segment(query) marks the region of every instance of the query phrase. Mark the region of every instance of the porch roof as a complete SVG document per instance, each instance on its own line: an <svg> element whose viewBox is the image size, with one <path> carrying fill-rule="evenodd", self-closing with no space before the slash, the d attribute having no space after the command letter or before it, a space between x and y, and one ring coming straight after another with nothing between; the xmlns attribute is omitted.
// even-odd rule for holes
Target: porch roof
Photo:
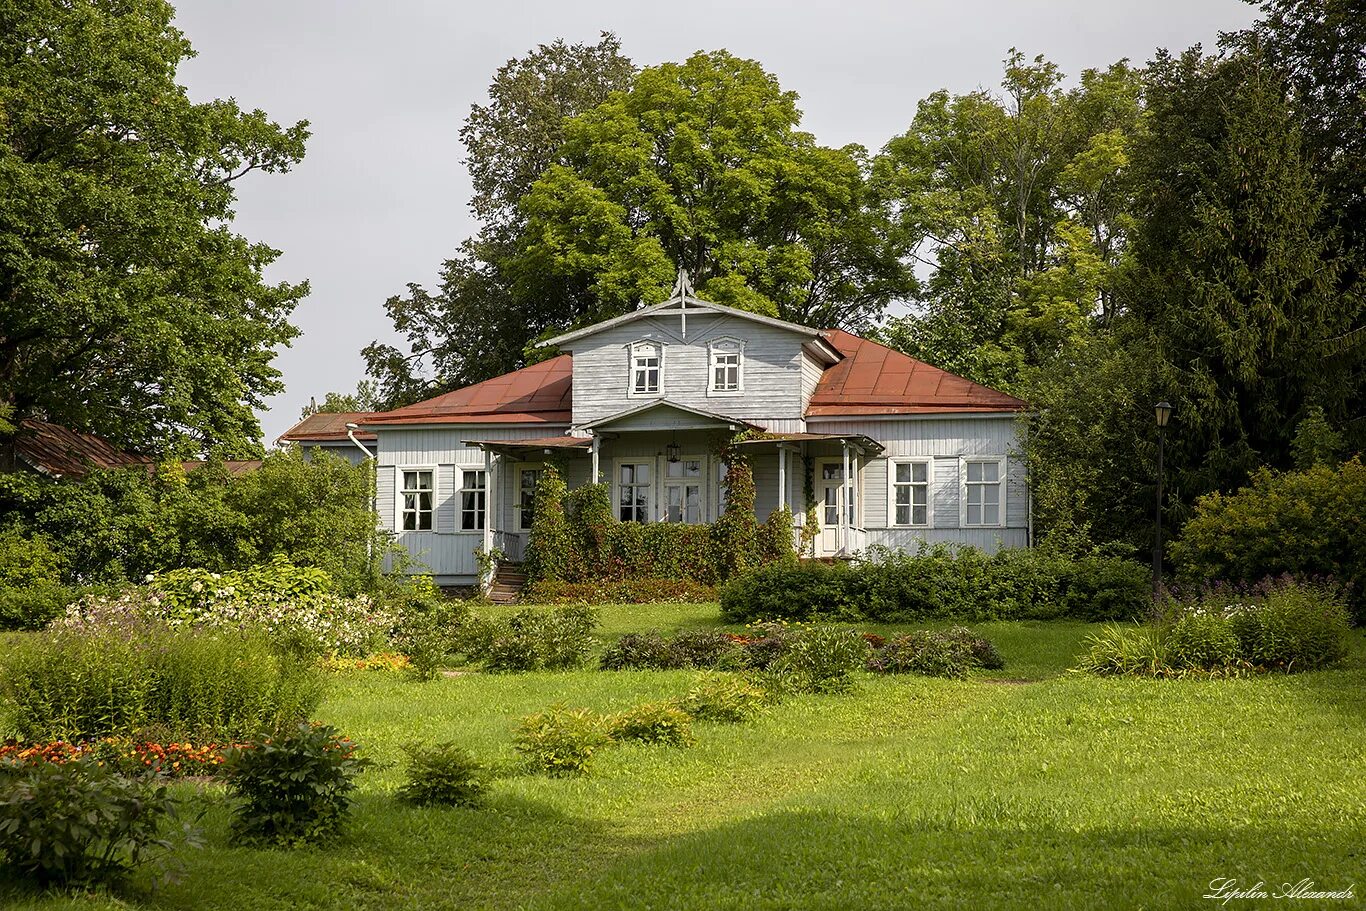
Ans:
<svg viewBox="0 0 1366 911"><path fill-rule="evenodd" d="M475 446L486 451L491 451L506 455L520 455L534 451L589 451L592 442L591 438L564 436L559 436L508 440L463 440L464 445Z"/></svg>
<svg viewBox="0 0 1366 911"><path fill-rule="evenodd" d="M757 446L765 444L772 444L776 446L783 443L846 441L873 455L881 453L885 448L882 444L863 434L817 433L797 432L795 433L778 433L768 434L763 437L739 441L734 445L745 446Z"/></svg>
<svg viewBox="0 0 1366 911"><path fill-rule="evenodd" d="M668 409L678 413L685 422L674 425L642 427L638 429L652 431L695 429L707 429L715 427L725 427L731 429L742 429L763 430L761 426L740 418L696 408L662 398L648 401L584 424L578 425L585 430L605 430L617 423L652 411Z"/></svg>

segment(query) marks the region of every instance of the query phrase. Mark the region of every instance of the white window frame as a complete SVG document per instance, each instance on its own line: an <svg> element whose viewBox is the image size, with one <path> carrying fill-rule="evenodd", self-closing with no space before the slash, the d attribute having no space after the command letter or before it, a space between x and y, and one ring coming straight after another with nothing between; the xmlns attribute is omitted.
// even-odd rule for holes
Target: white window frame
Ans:
<svg viewBox="0 0 1366 911"><path fill-rule="evenodd" d="M621 466L626 465L648 465L652 477L648 485L649 493L647 498L645 520L643 524L654 522L658 514L657 505L661 481L657 457L649 456L638 457L620 457L613 460L613 468L611 490L613 515L618 521L622 521L620 512L621 508L620 496L621 490Z"/></svg>
<svg viewBox="0 0 1366 911"><path fill-rule="evenodd" d="M744 395L745 354L745 340L723 335L708 342L706 390L709 397L730 397ZM733 354L737 357L736 372L736 389L718 389L715 384L716 358L721 353L728 355ZM720 352L716 349L721 345L734 346L735 350Z"/></svg>
<svg viewBox="0 0 1366 911"><path fill-rule="evenodd" d="M699 473L695 479L686 477L670 478L667 473L669 462L665 459L661 460L662 470L657 470L659 490L658 495L659 509L658 513L660 521L671 522L668 513L667 487L672 484L686 487L695 481L699 489L699 517L697 523L687 523L686 516L676 524L705 524L709 521L707 516L708 494L708 466L706 458L700 454L684 454L679 456L679 463L694 461L699 463ZM627 458L626 463L632 463Z"/></svg>
<svg viewBox="0 0 1366 911"><path fill-rule="evenodd" d="M1006 528L1007 517L1006 512L1008 480L1008 458L1004 455L975 455L959 457L959 476L960 528ZM968 492L967 467L969 463L993 463L997 463L998 469L998 512L999 521L995 523L986 523L968 524L968 514L967 490Z"/></svg>
<svg viewBox="0 0 1366 911"><path fill-rule="evenodd" d="M521 496L523 471L544 471L545 466L544 462L519 462L514 465L513 477L516 483L512 495L513 521L513 533L529 534L531 529L529 524L524 528L522 524L522 516L523 510Z"/></svg>
<svg viewBox="0 0 1366 911"><path fill-rule="evenodd" d="M626 390L628 398L659 398L665 394L665 346L661 341L642 337L626 345L627 361L627 377ZM650 347L654 349L658 362L658 370L657 385L655 391L637 391L635 382L636 374L636 356L637 348Z"/></svg>
<svg viewBox="0 0 1366 911"><path fill-rule="evenodd" d="M866 529L865 516L863 478L865 465L860 467L850 454L851 493L853 498L853 514L850 520L850 527L856 529ZM842 457L818 457L813 464L814 494L817 498L819 517L818 525L823 528L831 526L825 524L825 505L822 493L824 481L823 470L826 465L833 465L842 469L845 461Z"/></svg>
<svg viewBox="0 0 1366 911"><path fill-rule="evenodd" d="M887 527L929 529L934 527L934 508L935 504L934 487L934 459L925 457L915 458L891 458L887 460ZM924 523L899 523L896 519L896 491L899 486L917 487L918 482L898 483L896 479L897 465L924 465L926 469L926 480L924 484L926 491L926 519ZM911 515L913 519L914 500L912 496Z"/></svg>
<svg viewBox="0 0 1366 911"><path fill-rule="evenodd" d="M456 466L456 471L460 473L460 480L456 494L455 504L457 513L456 530L460 532L483 532L489 521L489 474L486 469ZM465 493L474 493L477 497L482 494L483 504L472 511L465 508ZM484 479L483 487L465 487L467 473L482 475ZM465 527L466 513L474 515L477 523L474 527Z"/></svg>
<svg viewBox="0 0 1366 911"><path fill-rule="evenodd" d="M437 465L403 465L394 467L397 473L395 480L396 495L395 500L395 528L399 534L410 533L437 533L437 515L440 503L439 496L439 474ZM405 494L409 491L404 482L404 475L409 472L428 472L431 476L432 507L430 511L431 517L431 527L426 529L417 528L405 529L403 521L405 510ZM420 488L412 488L412 492L418 492Z"/></svg>

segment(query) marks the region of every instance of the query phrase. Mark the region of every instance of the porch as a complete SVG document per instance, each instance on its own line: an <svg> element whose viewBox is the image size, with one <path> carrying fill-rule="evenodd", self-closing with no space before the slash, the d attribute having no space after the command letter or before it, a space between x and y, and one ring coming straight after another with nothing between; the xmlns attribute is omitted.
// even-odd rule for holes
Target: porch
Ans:
<svg viewBox="0 0 1366 911"><path fill-rule="evenodd" d="M500 550L510 562L523 560L534 516L534 492L547 464L556 464L571 490L595 480L608 485L614 516L621 521L708 524L717 521L726 507L726 468L719 453L736 432L753 427L730 419L677 415L664 426L585 427L578 436L463 441L484 452L487 495L483 548ZM755 481L755 518L763 523L773 511L788 507L794 515L794 546L800 549L810 503L815 502L814 519L820 526L803 557L838 557L865 549L867 537L863 519L863 468L883 450L881 444L859 434L772 433L736 444L747 452Z"/></svg>

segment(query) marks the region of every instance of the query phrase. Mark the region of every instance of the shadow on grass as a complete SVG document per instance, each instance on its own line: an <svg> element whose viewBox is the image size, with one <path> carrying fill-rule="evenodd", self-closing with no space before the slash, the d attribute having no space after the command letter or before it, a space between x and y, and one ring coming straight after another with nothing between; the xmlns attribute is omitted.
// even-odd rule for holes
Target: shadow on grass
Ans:
<svg viewBox="0 0 1366 911"><path fill-rule="evenodd" d="M1220 827L1215 819L1206 827L1072 829L1061 819L1012 811L1009 804L978 803L937 818L852 816L832 811L790 811L766 815L661 843L649 851L599 871L530 905L537 909L700 909L1013 908L1021 909L1199 907L1212 879L1231 876L1249 886L1260 880L1274 884L1311 877L1324 889L1343 889L1360 879L1360 842L1341 830L1240 830Z"/></svg>

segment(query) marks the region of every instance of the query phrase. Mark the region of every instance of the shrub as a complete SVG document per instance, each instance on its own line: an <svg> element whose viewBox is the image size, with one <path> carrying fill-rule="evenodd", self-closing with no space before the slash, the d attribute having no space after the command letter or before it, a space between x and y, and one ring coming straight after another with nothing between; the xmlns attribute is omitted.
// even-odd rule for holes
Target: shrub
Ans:
<svg viewBox="0 0 1366 911"><path fill-rule="evenodd" d="M940 545L911 554L873 547L871 559L854 563L774 562L726 583L719 592L722 615L731 622L767 618L798 620L865 620L901 622L923 619L988 620L1005 619L1049 619L1068 616L1092 621L1136 617L1148 603L1148 575L1139 563L1098 554L1078 559L1044 550L1007 549L990 556L969 547L952 548Z"/></svg>
<svg viewBox="0 0 1366 911"><path fill-rule="evenodd" d="M149 627L125 635L87 634L63 630L34 634L12 644L0 663L0 692L10 727L18 736L33 740L77 740L108 735L130 735L149 725L161 725L173 734L192 739L219 740L237 738L303 718L317 706L322 694L321 677L302 661L280 655L258 637L197 633Z"/></svg>
<svg viewBox="0 0 1366 911"><path fill-rule="evenodd" d="M622 636L605 650L600 659L600 668L604 670L631 670L635 669L654 670L673 669L674 654L671 640L658 632L652 630L644 633L629 633Z"/></svg>
<svg viewBox="0 0 1366 911"><path fill-rule="evenodd" d="M1345 657L1351 629L1344 596L1340 590L1326 584L1296 583L1289 579L1263 586L1257 599L1246 605L1230 610L1232 630L1236 635L1243 658L1254 666L1285 671L1309 670L1333 664Z"/></svg>
<svg viewBox="0 0 1366 911"><path fill-rule="evenodd" d="M454 743L447 742L428 747L413 744L403 747L407 757L406 782L397 790L398 798L413 805L474 806L480 802L487 789L487 769L465 750Z"/></svg>
<svg viewBox="0 0 1366 911"><path fill-rule="evenodd" d="M461 633L471 620L470 609L462 602L446 598L428 581L426 585L412 593L398 605L399 627L393 638L394 643L408 659L407 670L412 677L420 681L429 681L438 676L441 670L461 648Z"/></svg>
<svg viewBox="0 0 1366 911"><path fill-rule="evenodd" d="M610 719L610 736L617 741L634 740L646 743L673 746L690 746L694 741L691 731L691 715L679 706L669 703L646 703L617 714Z"/></svg>
<svg viewBox="0 0 1366 911"><path fill-rule="evenodd" d="M0 588L0 630L34 630L42 628L63 615L68 605L80 598L80 590L53 583L46 583L22 588Z"/></svg>
<svg viewBox="0 0 1366 911"><path fill-rule="evenodd" d="M1164 663L1177 671L1196 670L1231 672L1239 665L1242 655L1240 643L1229 619L1221 615L1200 610L1182 613L1162 627L1159 632L1161 649Z"/></svg>
<svg viewBox="0 0 1366 911"><path fill-rule="evenodd" d="M579 774L586 772L592 757L612 741L607 721L604 717L587 709L569 709L561 704L543 712L534 714L523 719L514 739L516 749L524 756L530 768L556 776Z"/></svg>
<svg viewBox="0 0 1366 911"><path fill-rule="evenodd" d="M1182 578L1189 583L1216 580L1252 584L1270 575L1290 574L1297 577L1333 577L1348 586L1349 606L1358 624L1366 623L1366 466L1359 457L1337 466L1319 465L1300 471L1277 473L1265 470L1254 475L1249 485L1232 494L1214 493L1200 499L1190 520L1182 527L1179 538L1170 545L1170 554Z"/></svg>
<svg viewBox="0 0 1366 911"><path fill-rule="evenodd" d="M302 723L271 736L254 740L245 748L233 749L221 769L231 795L240 802L233 814L231 829L234 836L249 844L286 846L326 841L338 835L347 815L356 778L371 762L356 755L358 746L330 726Z"/></svg>
<svg viewBox="0 0 1366 911"><path fill-rule="evenodd" d="M87 755L64 762L0 760L0 857L6 866L40 885L88 886L120 880L140 866L171 850L172 843L161 835L164 824L176 817L176 806L165 786L150 778L127 777Z"/></svg>
<svg viewBox="0 0 1366 911"><path fill-rule="evenodd" d="M771 694L757 684L738 675L708 675L697 680L678 705L694 720L727 723L740 723L755 717L771 699Z"/></svg>
<svg viewBox="0 0 1366 911"><path fill-rule="evenodd" d="M62 624L78 630L116 630L152 622L170 626L258 631L282 646L301 653L364 655L381 647L398 619L367 596L344 597L327 592L330 581L321 570L299 567L280 557L268 564L240 572L210 573L200 570L179 570L148 578L146 585L127 590L118 597L92 595L70 605Z"/></svg>
<svg viewBox="0 0 1366 911"><path fill-rule="evenodd" d="M528 603L552 604L561 603L591 604L648 603L708 603L716 600L716 590L713 586L686 579L647 577L628 579L605 579L598 581L569 582L552 580L530 582L521 594L521 600Z"/></svg>
<svg viewBox="0 0 1366 911"><path fill-rule="evenodd" d="M813 693L834 693L848 690L852 685L852 672L863 668L868 652L868 643L854 630L831 627L812 627L794 635L785 653L770 666L770 671L782 678L784 686L792 692Z"/></svg>
<svg viewBox="0 0 1366 911"><path fill-rule="evenodd" d="M956 627L945 631L918 631L893 638L874 650L867 660L868 669L878 673L909 673L963 679L973 667L997 669L1005 665L999 654L989 641L962 627Z"/></svg>
<svg viewBox="0 0 1366 911"><path fill-rule="evenodd" d="M0 591L8 589L22 589L61 584L66 562L53 550L46 539L40 536L26 536L15 528L2 528L0 532Z"/></svg>
<svg viewBox="0 0 1366 911"><path fill-rule="evenodd" d="M569 669L581 666L586 660L594 641L591 634L598 624L597 614L590 608L579 606L567 606L551 609L526 608L513 615L493 636L485 657L485 665L488 670L498 672Z"/></svg>

